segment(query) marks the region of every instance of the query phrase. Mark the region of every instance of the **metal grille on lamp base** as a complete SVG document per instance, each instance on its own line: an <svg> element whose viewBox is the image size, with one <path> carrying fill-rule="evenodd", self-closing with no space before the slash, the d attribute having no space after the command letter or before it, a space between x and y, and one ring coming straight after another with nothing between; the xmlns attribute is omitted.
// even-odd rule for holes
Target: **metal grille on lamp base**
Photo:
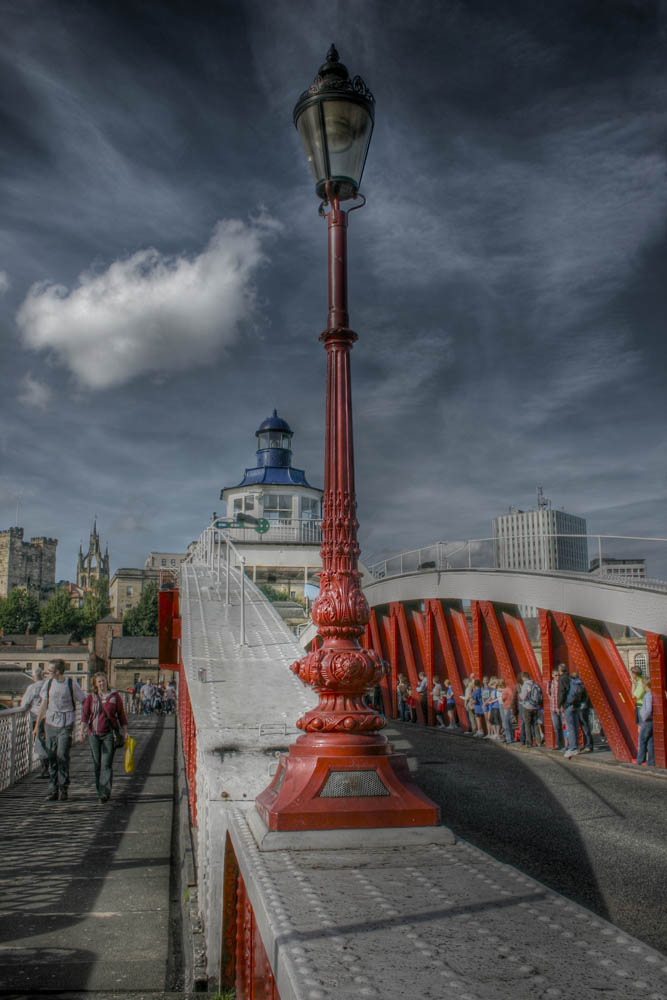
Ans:
<svg viewBox="0 0 667 1000"><path fill-rule="evenodd" d="M362 771L331 771L319 795L320 798L373 797L390 795L389 791L380 779L375 770L364 770Z"/></svg>

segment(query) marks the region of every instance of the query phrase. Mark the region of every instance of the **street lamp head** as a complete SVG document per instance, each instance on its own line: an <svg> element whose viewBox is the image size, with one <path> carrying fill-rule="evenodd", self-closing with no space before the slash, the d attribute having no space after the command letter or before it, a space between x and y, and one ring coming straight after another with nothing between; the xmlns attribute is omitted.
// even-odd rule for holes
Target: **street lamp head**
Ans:
<svg viewBox="0 0 667 1000"><path fill-rule="evenodd" d="M333 43L312 84L301 96L294 109L294 122L300 134L319 197L327 201L329 191L341 201L357 197L374 123L374 98L359 75L351 79L347 69L340 61Z"/></svg>

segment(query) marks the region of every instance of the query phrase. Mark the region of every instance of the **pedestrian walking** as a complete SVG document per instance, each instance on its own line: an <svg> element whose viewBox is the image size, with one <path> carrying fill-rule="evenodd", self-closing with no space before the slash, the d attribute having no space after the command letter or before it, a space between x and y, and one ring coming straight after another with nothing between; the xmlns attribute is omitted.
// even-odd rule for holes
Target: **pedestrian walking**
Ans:
<svg viewBox="0 0 667 1000"><path fill-rule="evenodd" d="M152 714L153 708L153 701L155 690L155 688L148 677L140 689L141 705L141 710L143 714Z"/></svg>
<svg viewBox="0 0 667 1000"><path fill-rule="evenodd" d="M29 709L31 728L35 733L35 726L41 703L41 694L44 683L44 669L38 665L34 665L30 671L34 681L25 691L21 700L21 707ZM45 741L44 722L41 721L34 739L33 748L34 754L40 765L40 778L48 779L49 775L48 753Z"/></svg>
<svg viewBox="0 0 667 1000"><path fill-rule="evenodd" d="M101 803L106 803L111 795L113 776L113 761L115 749L115 733L119 731L125 742L128 734L128 724L121 696L116 690L109 690L106 675L102 672L97 672L92 679L92 691L86 698L83 704L81 723L81 734L83 739L88 733L97 794Z"/></svg>
<svg viewBox="0 0 667 1000"><path fill-rule="evenodd" d="M34 730L36 738L40 722L44 719L46 743L49 760L49 793L46 800L68 800L68 790L70 782L69 769L72 735L76 711L75 701L84 703L86 696L75 679L65 677L66 666L63 660L56 660L51 664L52 676L46 682L43 689L41 702Z"/></svg>

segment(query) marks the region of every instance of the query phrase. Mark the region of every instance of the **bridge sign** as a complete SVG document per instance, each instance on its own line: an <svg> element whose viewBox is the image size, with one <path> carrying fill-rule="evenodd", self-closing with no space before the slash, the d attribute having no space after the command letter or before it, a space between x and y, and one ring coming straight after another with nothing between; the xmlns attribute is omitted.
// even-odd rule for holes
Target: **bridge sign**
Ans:
<svg viewBox="0 0 667 1000"><path fill-rule="evenodd" d="M216 529L226 529L242 527L253 527L258 534L265 534L270 529L270 522L264 518L253 518L251 520L249 515L243 515L235 520L216 519L211 526Z"/></svg>

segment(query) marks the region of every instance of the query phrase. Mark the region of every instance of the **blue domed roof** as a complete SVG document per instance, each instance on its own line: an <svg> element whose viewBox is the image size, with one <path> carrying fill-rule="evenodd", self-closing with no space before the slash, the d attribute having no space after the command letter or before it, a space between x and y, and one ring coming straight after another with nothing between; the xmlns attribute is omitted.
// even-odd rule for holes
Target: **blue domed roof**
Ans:
<svg viewBox="0 0 667 1000"><path fill-rule="evenodd" d="M272 415L272 416L265 419L255 433L258 435L262 432L266 431L277 430L291 435L293 433L287 422L278 416L275 408Z"/></svg>

